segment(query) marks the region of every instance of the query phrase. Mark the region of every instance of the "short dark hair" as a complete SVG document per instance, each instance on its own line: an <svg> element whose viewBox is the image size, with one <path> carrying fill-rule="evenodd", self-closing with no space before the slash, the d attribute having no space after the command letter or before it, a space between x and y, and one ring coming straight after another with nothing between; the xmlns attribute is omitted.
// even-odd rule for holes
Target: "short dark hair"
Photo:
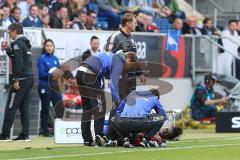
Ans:
<svg viewBox="0 0 240 160"><path fill-rule="evenodd" d="M13 15L16 10L20 10L21 12L21 9L20 8L15 6L11 11L11 15L12 13Z"/></svg>
<svg viewBox="0 0 240 160"><path fill-rule="evenodd" d="M72 72L68 70L65 70L63 76L63 78L67 80L67 79L74 78Z"/></svg>
<svg viewBox="0 0 240 160"><path fill-rule="evenodd" d="M152 87L149 91L155 96L159 97L158 98L159 100L160 95L159 91L157 89L153 88Z"/></svg>
<svg viewBox="0 0 240 160"><path fill-rule="evenodd" d="M204 78L204 82L206 83L210 83L210 80L214 80L216 82L217 81L217 77L213 74L211 73L209 73L205 75Z"/></svg>
<svg viewBox="0 0 240 160"><path fill-rule="evenodd" d="M92 13L97 14L96 11L91 10L87 12L87 16L90 16Z"/></svg>
<svg viewBox="0 0 240 160"><path fill-rule="evenodd" d="M36 4L32 4L29 9L31 11L32 8L35 7L39 8L40 7Z"/></svg>
<svg viewBox="0 0 240 160"><path fill-rule="evenodd" d="M232 23L236 23L237 25L238 21L234 19L230 20L229 19L228 25L230 25Z"/></svg>
<svg viewBox="0 0 240 160"><path fill-rule="evenodd" d="M100 39L96 36L92 36L90 40L91 41L95 39L99 40L97 39Z"/></svg>
<svg viewBox="0 0 240 160"><path fill-rule="evenodd" d="M9 8L11 11L11 7L6 4L5 3L2 7L1 5L1 9L5 8Z"/></svg>
<svg viewBox="0 0 240 160"><path fill-rule="evenodd" d="M42 53L46 53L45 46L48 42L51 42L54 46L55 49L55 45L52 39L46 39L44 42L42 50ZM53 52L54 52L54 51L53 50Z"/></svg>
<svg viewBox="0 0 240 160"><path fill-rule="evenodd" d="M212 19L208 17L207 17L203 20L203 24L207 24L209 21L212 21Z"/></svg>
<svg viewBox="0 0 240 160"><path fill-rule="evenodd" d="M128 57L131 61L132 62L137 62L137 58L136 53L132 52L127 52L124 54L126 59L128 59Z"/></svg>
<svg viewBox="0 0 240 160"><path fill-rule="evenodd" d="M124 15L122 21L122 25L123 27L127 25L126 24L129 22L132 22L135 17L136 19L136 15L131 13L127 13L125 14Z"/></svg>
<svg viewBox="0 0 240 160"><path fill-rule="evenodd" d="M8 30L11 31L15 31L18 35L23 34L23 27L21 23L12 23L12 24L8 26Z"/></svg>
<svg viewBox="0 0 240 160"><path fill-rule="evenodd" d="M181 127L173 127L171 131L167 130L169 131L163 135L165 136L163 138L167 140L176 140L181 134L182 136L183 131Z"/></svg>
<svg viewBox="0 0 240 160"><path fill-rule="evenodd" d="M66 8L68 10L70 9L68 7L63 5L64 4L60 4L56 9L58 11L59 11L63 8Z"/></svg>

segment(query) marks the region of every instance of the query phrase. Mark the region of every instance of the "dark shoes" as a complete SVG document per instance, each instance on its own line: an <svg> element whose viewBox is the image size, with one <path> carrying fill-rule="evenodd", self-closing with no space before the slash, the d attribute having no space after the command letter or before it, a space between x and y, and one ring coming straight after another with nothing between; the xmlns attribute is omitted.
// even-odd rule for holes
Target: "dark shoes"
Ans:
<svg viewBox="0 0 240 160"><path fill-rule="evenodd" d="M0 135L0 142L7 142L11 141L10 137Z"/></svg>
<svg viewBox="0 0 240 160"><path fill-rule="evenodd" d="M93 142L84 142L84 146L88 146L91 147L95 146L95 143Z"/></svg>
<svg viewBox="0 0 240 160"><path fill-rule="evenodd" d="M100 135L96 135L95 137L95 141L96 145L100 146L104 146L106 142L105 141Z"/></svg>
<svg viewBox="0 0 240 160"><path fill-rule="evenodd" d="M123 147L126 148L133 148L134 147L130 142L128 138L124 138Z"/></svg>
<svg viewBox="0 0 240 160"><path fill-rule="evenodd" d="M30 138L27 136L19 135L19 136L11 140L15 141L28 142L30 142Z"/></svg>
<svg viewBox="0 0 240 160"><path fill-rule="evenodd" d="M140 146L144 148L148 148L149 147L149 143L148 142L144 137L140 143Z"/></svg>

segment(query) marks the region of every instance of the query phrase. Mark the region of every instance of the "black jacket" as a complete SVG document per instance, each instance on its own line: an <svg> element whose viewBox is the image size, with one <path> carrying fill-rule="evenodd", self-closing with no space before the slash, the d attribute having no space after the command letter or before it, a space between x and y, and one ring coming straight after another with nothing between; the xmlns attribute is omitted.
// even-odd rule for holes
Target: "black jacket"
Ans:
<svg viewBox="0 0 240 160"><path fill-rule="evenodd" d="M11 43L10 48L6 49L6 52L8 56L9 56L12 62L12 69L13 79L18 80L18 79L27 78L33 78L32 60L31 51L30 52L31 46L30 42L26 37L22 36L21 36Z"/></svg>
<svg viewBox="0 0 240 160"><path fill-rule="evenodd" d="M55 14L53 14L50 19L50 23L48 24L52 27L50 28L56 28L63 29L64 28L63 25L62 20L58 18Z"/></svg>

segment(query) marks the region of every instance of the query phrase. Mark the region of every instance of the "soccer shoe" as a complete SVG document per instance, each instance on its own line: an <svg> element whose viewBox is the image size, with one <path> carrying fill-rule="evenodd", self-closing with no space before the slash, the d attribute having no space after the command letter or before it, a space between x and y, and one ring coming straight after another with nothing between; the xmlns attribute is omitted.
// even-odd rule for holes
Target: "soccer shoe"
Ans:
<svg viewBox="0 0 240 160"><path fill-rule="evenodd" d="M84 146L88 146L91 147L95 146L95 143L93 142L84 142Z"/></svg>
<svg viewBox="0 0 240 160"><path fill-rule="evenodd" d="M13 141L26 142L30 142L30 138L28 136L24 136L20 135L19 136L11 140L13 140Z"/></svg>
<svg viewBox="0 0 240 160"><path fill-rule="evenodd" d="M150 140L148 143L150 147L159 147L158 143L155 141Z"/></svg>
<svg viewBox="0 0 240 160"><path fill-rule="evenodd" d="M7 142L11 141L10 137L8 137L0 135L0 142Z"/></svg>
<svg viewBox="0 0 240 160"><path fill-rule="evenodd" d="M112 141L111 140L107 143L105 143L104 147L117 147L117 141L116 140Z"/></svg>
<svg viewBox="0 0 240 160"><path fill-rule="evenodd" d="M105 143L108 143L109 141L107 137L105 136L101 137L104 139Z"/></svg>
<svg viewBox="0 0 240 160"><path fill-rule="evenodd" d="M95 137L95 141L98 146L104 146L105 142L105 141L101 136L97 135Z"/></svg>
<svg viewBox="0 0 240 160"><path fill-rule="evenodd" d="M148 142L144 137L140 143L140 146L144 148L148 148L149 147L149 143Z"/></svg>
<svg viewBox="0 0 240 160"><path fill-rule="evenodd" d="M134 147L130 142L128 138L124 138L124 140L123 147L128 148L133 148Z"/></svg>

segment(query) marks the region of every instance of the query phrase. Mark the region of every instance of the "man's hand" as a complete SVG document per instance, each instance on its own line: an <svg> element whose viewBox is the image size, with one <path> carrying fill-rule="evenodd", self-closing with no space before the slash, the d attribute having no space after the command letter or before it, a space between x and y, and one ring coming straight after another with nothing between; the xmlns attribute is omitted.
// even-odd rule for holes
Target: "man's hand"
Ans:
<svg viewBox="0 0 240 160"><path fill-rule="evenodd" d="M226 96L221 98L222 103L228 103L229 101L229 97Z"/></svg>
<svg viewBox="0 0 240 160"><path fill-rule="evenodd" d="M13 86L15 90L19 90L20 88L19 81L15 81L13 85Z"/></svg>
<svg viewBox="0 0 240 160"><path fill-rule="evenodd" d="M9 46L7 42L8 41L3 41L1 45L2 49L8 49L9 47Z"/></svg>

